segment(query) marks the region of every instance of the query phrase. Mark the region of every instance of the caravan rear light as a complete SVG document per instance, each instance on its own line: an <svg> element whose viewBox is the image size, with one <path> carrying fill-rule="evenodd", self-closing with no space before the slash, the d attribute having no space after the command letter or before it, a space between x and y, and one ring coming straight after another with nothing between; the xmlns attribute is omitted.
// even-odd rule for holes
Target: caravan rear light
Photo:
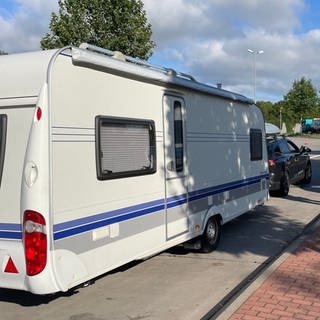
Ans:
<svg viewBox="0 0 320 320"><path fill-rule="evenodd" d="M46 225L45 220L43 216L37 212L29 210L24 212L23 233L24 247L25 253L26 267L27 275L33 276L42 272L46 265L47 259L47 244Z"/></svg>

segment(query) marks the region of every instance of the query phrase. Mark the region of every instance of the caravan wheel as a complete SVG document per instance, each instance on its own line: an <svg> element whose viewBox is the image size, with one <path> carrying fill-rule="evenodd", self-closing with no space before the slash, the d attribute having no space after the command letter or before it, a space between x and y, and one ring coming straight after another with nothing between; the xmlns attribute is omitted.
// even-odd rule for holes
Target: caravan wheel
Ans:
<svg viewBox="0 0 320 320"><path fill-rule="evenodd" d="M218 216L214 216L208 220L205 230L201 237L201 252L207 253L211 252L216 249L217 246L219 242L221 233L221 227L220 220Z"/></svg>

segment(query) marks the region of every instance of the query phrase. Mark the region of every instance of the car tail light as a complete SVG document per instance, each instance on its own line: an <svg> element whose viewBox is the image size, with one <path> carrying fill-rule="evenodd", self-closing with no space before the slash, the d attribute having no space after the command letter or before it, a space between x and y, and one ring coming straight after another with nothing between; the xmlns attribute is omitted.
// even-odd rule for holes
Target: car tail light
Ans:
<svg viewBox="0 0 320 320"><path fill-rule="evenodd" d="M276 165L276 162L274 160L270 159L269 161L268 159L269 166L272 167Z"/></svg>
<svg viewBox="0 0 320 320"><path fill-rule="evenodd" d="M47 246L46 223L44 217L40 213L30 210L24 211L23 230L23 235L25 255L27 276L33 276L42 272L46 265L47 259Z"/></svg>

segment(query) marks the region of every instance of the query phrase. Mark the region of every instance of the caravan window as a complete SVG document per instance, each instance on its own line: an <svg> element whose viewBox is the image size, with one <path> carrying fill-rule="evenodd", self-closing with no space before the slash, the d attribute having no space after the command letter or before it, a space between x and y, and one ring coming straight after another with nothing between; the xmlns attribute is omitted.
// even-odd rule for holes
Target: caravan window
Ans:
<svg viewBox="0 0 320 320"><path fill-rule="evenodd" d="M149 120L145 120L97 116L96 119L96 148L97 170L97 176L99 180L113 179L146 174L153 174L156 170L156 157L155 134L155 126L153 121Z"/></svg>
<svg viewBox="0 0 320 320"><path fill-rule="evenodd" d="M262 159L262 131L259 129L250 129L250 157L251 161L263 160Z"/></svg>
<svg viewBox="0 0 320 320"><path fill-rule="evenodd" d="M4 162L5 152L6 139L7 125L7 116L2 114L1 116L0 114L0 184L1 186L2 175Z"/></svg>
<svg viewBox="0 0 320 320"><path fill-rule="evenodd" d="M182 111L182 107L180 102L175 100L174 105L174 135L175 155L175 159L176 171L179 172L183 171L183 152L184 154L183 145L183 130Z"/></svg>

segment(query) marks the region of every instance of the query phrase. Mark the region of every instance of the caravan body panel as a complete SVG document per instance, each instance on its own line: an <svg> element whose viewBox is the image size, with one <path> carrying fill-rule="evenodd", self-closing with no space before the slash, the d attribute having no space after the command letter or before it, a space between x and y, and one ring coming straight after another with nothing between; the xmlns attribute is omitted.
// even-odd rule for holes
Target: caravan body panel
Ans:
<svg viewBox="0 0 320 320"><path fill-rule="evenodd" d="M11 56L11 61L29 59L36 75L34 84L21 85L21 89L11 89L18 74L17 69L11 76L12 80L0 94L0 114L6 114L8 126L2 179L0 189L0 257L3 267L0 279L0 287L21 289L41 294L66 290L133 260L149 256L202 235L211 216L218 216L222 224L266 201L268 196L268 169L263 116L251 100L239 95L198 83L191 77L145 64L120 61L104 54L76 48L67 48L57 51ZM30 274L30 262L27 258L28 242L25 238L36 231L44 242L40 254L44 255L44 268L35 275ZM37 221L23 222L28 211L35 212ZM13 260L18 272L14 272L9 257ZM30 77L32 69L24 71ZM11 101L10 107L4 105Z"/></svg>

